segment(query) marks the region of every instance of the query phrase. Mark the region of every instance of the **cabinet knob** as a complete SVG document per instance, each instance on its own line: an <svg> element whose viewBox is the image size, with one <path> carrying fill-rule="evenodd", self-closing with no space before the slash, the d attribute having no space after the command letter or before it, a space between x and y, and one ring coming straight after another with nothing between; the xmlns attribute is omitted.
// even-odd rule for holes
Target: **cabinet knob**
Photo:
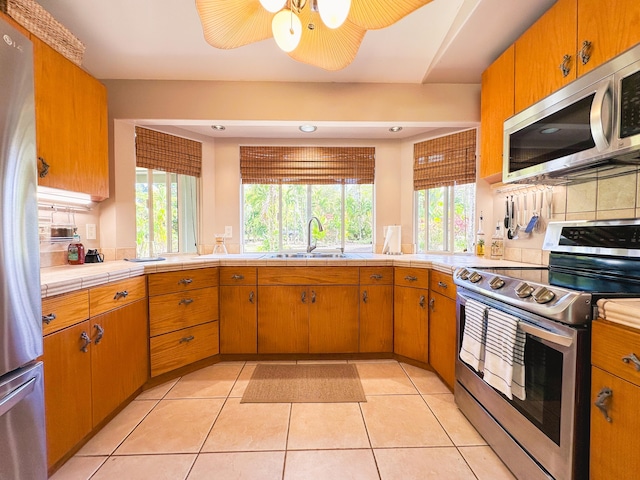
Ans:
<svg viewBox="0 0 640 480"><path fill-rule="evenodd" d="M603 387L597 395L594 405L601 411L605 418L607 422L612 422L612 420L608 414L607 400L611 397L613 393L611 389L607 387Z"/></svg>
<svg viewBox="0 0 640 480"><path fill-rule="evenodd" d="M180 300L179 305L188 305L194 302L194 300L190 298L185 298Z"/></svg>
<svg viewBox="0 0 640 480"><path fill-rule="evenodd" d="M584 40L582 44L582 46L579 52L579 56L583 65L585 65L589 62L591 54L591 48L592 44L589 40Z"/></svg>
<svg viewBox="0 0 640 480"><path fill-rule="evenodd" d="M100 326L102 325L96 324L95 323L95 328L98 332L96 338L94 342L96 345L100 343L104 335L104 328Z"/></svg>
<svg viewBox="0 0 640 480"><path fill-rule="evenodd" d="M630 354L622 358L622 361L627 364L632 363L634 364L636 371L640 371L640 361L637 356L633 353Z"/></svg>
<svg viewBox="0 0 640 480"><path fill-rule="evenodd" d="M83 331L81 334L80 339L84 342L80 349L82 352L87 353L88 351L88 347L91 343L91 340L87 332Z"/></svg>
<svg viewBox="0 0 640 480"><path fill-rule="evenodd" d="M567 77L569 74L571 70L571 66L570 65L572 56L567 54L563 56L563 58L562 62L559 67L561 70L563 77Z"/></svg>
<svg viewBox="0 0 640 480"><path fill-rule="evenodd" d="M367 303L368 299L368 294L366 290L363 293L363 302L366 303Z"/></svg>
<svg viewBox="0 0 640 480"><path fill-rule="evenodd" d="M254 302L255 295L254 291L251 291L249 295L249 302L253 304Z"/></svg>
<svg viewBox="0 0 640 480"><path fill-rule="evenodd" d="M316 292L312 290L311 293L311 303L315 303L316 301Z"/></svg>
<svg viewBox="0 0 640 480"><path fill-rule="evenodd" d="M121 298L126 298L128 295L128 291L126 290L122 291L117 291L113 298L115 300L117 300Z"/></svg>
<svg viewBox="0 0 640 480"><path fill-rule="evenodd" d="M303 290L301 294L301 299L302 303L306 303L306 291Z"/></svg>
<svg viewBox="0 0 640 480"><path fill-rule="evenodd" d="M49 324L58 317L53 313L51 313L47 315L42 315L42 322L48 325Z"/></svg>
<svg viewBox="0 0 640 480"><path fill-rule="evenodd" d="M419 301L419 305L421 308L425 308L425 296L423 295L421 295Z"/></svg>
<svg viewBox="0 0 640 480"><path fill-rule="evenodd" d="M436 298L432 297L429 302L429 304L431 311L434 311L435 307L435 299Z"/></svg>

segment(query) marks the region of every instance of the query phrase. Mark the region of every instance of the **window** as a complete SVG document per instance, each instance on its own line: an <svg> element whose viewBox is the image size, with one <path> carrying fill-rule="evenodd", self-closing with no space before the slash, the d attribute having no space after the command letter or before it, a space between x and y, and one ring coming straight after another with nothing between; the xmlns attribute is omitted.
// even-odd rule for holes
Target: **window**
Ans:
<svg viewBox="0 0 640 480"><path fill-rule="evenodd" d="M136 181L135 185L136 199L136 244L138 257L153 257L163 253L195 252L197 240L197 185L202 163L202 145L198 142L136 126Z"/></svg>
<svg viewBox="0 0 640 480"><path fill-rule="evenodd" d="M414 145L414 161L415 239L418 253L431 252L471 252L474 240L475 208L475 172L476 130L474 129L422 142Z"/></svg>
<svg viewBox="0 0 640 480"><path fill-rule="evenodd" d="M248 252L292 250L306 250L308 238L308 223L313 216L318 217L323 228L319 229L316 221L311 224L311 243L323 248L341 248L347 251L371 252L373 248L373 188L375 149L366 147L240 147L243 206L243 251Z"/></svg>

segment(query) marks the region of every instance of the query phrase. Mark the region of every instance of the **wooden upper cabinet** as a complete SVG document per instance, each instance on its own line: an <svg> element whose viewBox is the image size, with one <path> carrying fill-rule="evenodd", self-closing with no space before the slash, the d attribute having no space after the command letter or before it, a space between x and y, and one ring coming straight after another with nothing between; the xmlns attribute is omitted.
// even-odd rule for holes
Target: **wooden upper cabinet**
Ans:
<svg viewBox="0 0 640 480"><path fill-rule="evenodd" d="M590 47L586 48L590 57L585 65L579 57L577 61L578 75L581 75L632 47L640 42L640 3L636 0L609 0L605 3L600 0L578 0L578 22L577 47L578 51L582 50L585 41L590 42Z"/></svg>
<svg viewBox="0 0 640 480"><path fill-rule="evenodd" d="M514 96L515 80L514 76L515 48L513 44L490 66L482 73L481 106L481 135L480 178L486 179L492 183L502 180L503 152L503 125L505 120L514 114Z"/></svg>
<svg viewBox="0 0 640 480"><path fill-rule="evenodd" d="M552 93L576 78L577 0L559 0L515 42L515 113L519 112ZM568 73L565 77L562 71L561 65L565 56L569 57L565 63ZM600 8L608 9L608 5Z"/></svg>
<svg viewBox="0 0 640 480"><path fill-rule="evenodd" d="M36 133L39 177L39 185L89 194L95 200L103 200L109 196L107 110L107 89L98 81L36 37L32 35L34 50L34 72L36 115ZM49 169L45 176L45 162Z"/></svg>

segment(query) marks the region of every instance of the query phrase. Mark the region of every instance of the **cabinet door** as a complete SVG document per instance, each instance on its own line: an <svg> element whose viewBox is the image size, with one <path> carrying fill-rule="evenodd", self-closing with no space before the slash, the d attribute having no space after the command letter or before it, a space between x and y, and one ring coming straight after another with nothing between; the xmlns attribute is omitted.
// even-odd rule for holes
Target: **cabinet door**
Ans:
<svg viewBox="0 0 640 480"><path fill-rule="evenodd" d="M428 362L428 315L427 311L428 295L428 290L415 288L396 286L394 290L394 353L426 363Z"/></svg>
<svg viewBox="0 0 640 480"><path fill-rule="evenodd" d="M228 286L222 285L220 289L220 352L224 354L257 353L257 286Z"/></svg>
<svg viewBox="0 0 640 480"><path fill-rule="evenodd" d="M260 299L258 305L258 353L309 353L309 323L308 319L310 299L306 288L302 286L258 286L258 295Z"/></svg>
<svg viewBox="0 0 640 480"><path fill-rule="evenodd" d="M503 155L503 141L504 121L514 114L514 96L515 80L514 75L515 47L512 45L492 64L482 73L481 102L481 144L480 167L480 178L495 182L502 180Z"/></svg>
<svg viewBox="0 0 640 480"><path fill-rule="evenodd" d="M308 286L310 300L309 311L309 353L352 353L358 351L359 326L358 303L359 288L355 286Z"/></svg>
<svg viewBox="0 0 640 480"><path fill-rule="evenodd" d="M364 285L360 287L360 325L359 348L360 352L393 352L393 287L390 285Z"/></svg>
<svg viewBox="0 0 640 480"><path fill-rule="evenodd" d="M587 50L590 57L585 65L581 59L577 59L578 75L584 74L602 63L632 47L640 42L640 3L636 0L609 0L605 3L600 0L578 0L578 23L577 49L581 50L585 41L592 42Z"/></svg>
<svg viewBox="0 0 640 480"><path fill-rule="evenodd" d="M618 378L594 366L592 370L591 423L590 476L591 480L620 479L636 479L640 470L640 457L638 453L640 446L640 437L637 433L640 429L640 417L637 412L640 395L640 387ZM602 412L592 404L596 401L601 390L606 387L612 391L612 395L604 402L607 408L607 413L611 421L607 421Z"/></svg>
<svg viewBox="0 0 640 480"><path fill-rule="evenodd" d="M559 0L515 42L515 113L519 112L567 84L576 78L577 0ZM564 76L560 67L566 54L571 57L566 64L569 70L568 74Z"/></svg>
<svg viewBox="0 0 640 480"><path fill-rule="evenodd" d="M93 341L91 360L91 383L93 402L93 427L97 425L145 383L148 377L148 357L147 300L143 299L91 319L91 337Z"/></svg>
<svg viewBox="0 0 640 480"><path fill-rule="evenodd" d="M89 320L44 337L43 343L44 353L43 358L44 366L45 406L46 421L48 466L51 467L92 430L91 401L92 396L91 385L91 366L90 357L93 346L87 345L86 352L81 349L86 343L82 338L82 333L89 334Z"/></svg>
<svg viewBox="0 0 640 480"><path fill-rule="evenodd" d="M455 301L445 296L435 292L430 292L429 310L429 363L447 384L449 388L453 390L455 379L456 341L456 305Z"/></svg>

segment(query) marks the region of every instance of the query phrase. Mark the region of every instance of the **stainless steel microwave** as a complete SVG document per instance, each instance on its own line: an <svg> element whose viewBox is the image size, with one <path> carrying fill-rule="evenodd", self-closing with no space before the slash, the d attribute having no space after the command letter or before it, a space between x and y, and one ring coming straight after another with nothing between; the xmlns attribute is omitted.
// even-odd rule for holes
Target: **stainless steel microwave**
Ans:
<svg viewBox="0 0 640 480"><path fill-rule="evenodd" d="M503 182L534 183L554 179L564 181L574 176L596 168L640 164L640 44L600 66L504 122Z"/></svg>

